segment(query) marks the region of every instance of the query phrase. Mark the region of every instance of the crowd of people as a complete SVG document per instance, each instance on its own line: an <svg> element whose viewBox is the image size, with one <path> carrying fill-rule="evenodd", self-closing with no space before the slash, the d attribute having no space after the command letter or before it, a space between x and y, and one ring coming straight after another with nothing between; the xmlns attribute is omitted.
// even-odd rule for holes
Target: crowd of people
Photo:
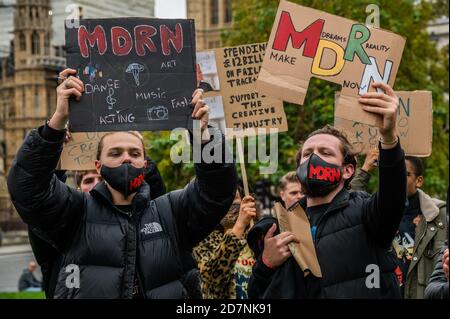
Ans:
<svg viewBox="0 0 450 319"><path fill-rule="evenodd" d="M424 168L419 158L404 155L397 132L396 123L398 99L391 86L375 82L372 86L385 92L368 92L359 98L364 110L383 117L378 148L369 151L362 166L358 169L357 156L344 133L330 126L311 132L302 143L295 159L296 166L279 180L279 194L285 210L300 206L308 219L321 276L316 276L302 268L293 255L292 246L299 241L294 231L282 231L276 215L262 214L255 194L245 192L234 163L227 163L224 159L230 151L222 134L208 124L208 108L203 99L203 92L200 88L193 93L192 118L201 122L201 148L212 143L222 150L222 161L195 163L196 176L183 189L167 191L156 165L145 152L142 135L137 132L109 132L100 139L94 170L75 173L78 190L65 185L65 172L57 172L56 168L65 139L69 97L79 98L84 93L84 86L74 70L66 69L59 76L64 79L57 89L57 108L50 120L28 134L17 154L8 176L8 186L13 203L24 222L28 224L30 240L35 257L42 270L42 286L48 298L199 298L222 299L273 298L448 298L448 209L445 201L433 198L421 190L425 183ZM32 274L37 264L31 264L20 280L20 289L32 289L40 286ZM367 268L371 264L378 268L378 276L372 286L367 284ZM370 179L376 170L378 175L377 191L372 194L367 191ZM74 274L80 276L71 285L67 285ZM191 140L200 137L190 133ZM77 272L67 270L75 265Z"/></svg>

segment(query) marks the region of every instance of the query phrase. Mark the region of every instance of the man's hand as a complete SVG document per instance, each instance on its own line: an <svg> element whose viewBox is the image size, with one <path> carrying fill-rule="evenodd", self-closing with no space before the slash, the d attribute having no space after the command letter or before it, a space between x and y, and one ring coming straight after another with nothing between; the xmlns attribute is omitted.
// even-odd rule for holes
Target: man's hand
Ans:
<svg viewBox="0 0 450 319"><path fill-rule="evenodd" d="M59 78L63 80L61 84L57 87L57 103L55 112L49 122L49 126L56 130L60 130L64 129L68 119L69 113L69 98L73 96L79 101L84 90L84 85L82 81L73 75L76 74L76 70L72 69L65 69L59 74Z"/></svg>
<svg viewBox="0 0 450 319"><path fill-rule="evenodd" d="M363 110L377 114L382 115L383 119L382 127L379 129L382 141L381 145L383 149L389 149L395 147L397 139L398 140L396 127L397 117L397 112L399 104L399 100L392 88L388 85L380 82L372 83L373 88L381 88L386 93L376 92L367 92L359 98L359 102L363 105Z"/></svg>
<svg viewBox="0 0 450 319"><path fill-rule="evenodd" d="M270 268L275 268L283 264L291 255L288 244L292 242L298 242L298 239L290 232L283 232L275 236L273 236L276 229L276 224L273 224L267 233L264 239L264 250L262 256L262 260L265 265Z"/></svg>
<svg viewBox="0 0 450 319"><path fill-rule="evenodd" d="M379 151L378 148L371 148L367 154L363 165L362 168L365 171L369 173L374 169L376 165L375 164L378 159L379 155Z"/></svg>
<svg viewBox="0 0 450 319"><path fill-rule="evenodd" d="M256 206L255 199L251 196L245 196L242 200L240 206L239 214L237 219L232 229L232 231L238 238L242 237L246 229L250 223L252 219L256 217Z"/></svg>
<svg viewBox="0 0 450 319"><path fill-rule="evenodd" d="M444 252L442 262L443 260L443 269L445 276L447 279L448 282L449 278L449 252L448 247Z"/></svg>
<svg viewBox="0 0 450 319"><path fill-rule="evenodd" d="M207 128L209 119L209 107L204 103L203 96L203 90L201 89L196 89L193 94L192 104L194 105L194 109L191 115L193 119L196 119L201 121L201 132L202 132Z"/></svg>

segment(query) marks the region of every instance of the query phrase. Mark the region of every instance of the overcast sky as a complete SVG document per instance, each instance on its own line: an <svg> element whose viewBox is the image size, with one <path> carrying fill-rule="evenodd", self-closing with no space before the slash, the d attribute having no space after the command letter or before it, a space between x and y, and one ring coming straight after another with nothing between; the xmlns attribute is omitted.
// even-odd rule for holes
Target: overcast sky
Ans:
<svg viewBox="0 0 450 319"><path fill-rule="evenodd" d="M155 0L155 16L158 18L186 18L186 0Z"/></svg>

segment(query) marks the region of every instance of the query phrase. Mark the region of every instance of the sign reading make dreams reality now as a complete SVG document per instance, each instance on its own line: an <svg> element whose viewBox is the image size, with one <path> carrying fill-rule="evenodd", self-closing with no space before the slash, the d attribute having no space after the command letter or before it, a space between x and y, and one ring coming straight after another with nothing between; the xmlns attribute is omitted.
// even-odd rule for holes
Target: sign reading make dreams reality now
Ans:
<svg viewBox="0 0 450 319"><path fill-rule="evenodd" d="M195 36L193 20L175 19L119 18L115 19L81 19L78 27L66 28L67 66L77 70L79 78L85 83L85 91L80 101L70 99L70 131L78 132L136 130L168 130L178 127L192 128L191 107L192 94L196 88L195 55Z"/></svg>
<svg viewBox="0 0 450 319"><path fill-rule="evenodd" d="M324 12L285 1L281 1L279 6L257 82L257 88L260 93L294 103L303 104L311 77L315 77L342 85L339 102L336 106L336 115L343 119L354 120L365 124L381 126L381 116L364 111L358 101L359 96L371 90L370 86L374 81L387 83L393 88L405 43L404 38L391 32L366 26L360 23Z"/></svg>

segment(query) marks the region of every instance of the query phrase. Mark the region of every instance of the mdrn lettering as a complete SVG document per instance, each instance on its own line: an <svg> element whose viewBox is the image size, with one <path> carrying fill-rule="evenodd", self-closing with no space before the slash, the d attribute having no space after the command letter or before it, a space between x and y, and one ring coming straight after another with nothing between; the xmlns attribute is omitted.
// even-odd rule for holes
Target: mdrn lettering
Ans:
<svg viewBox="0 0 450 319"><path fill-rule="evenodd" d="M110 47L113 54L117 56L127 56L134 49L138 56L143 56L148 52L152 53L157 52L157 47L152 39L157 35L158 31L155 27L148 25L139 25L130 30L120 26L113 26L110 30L110 39L111 43ZM81 26L78 30L78 43L81 54L84 58L89 58L91 52L90 48L93 48L92 52L97 52L101 55L105 54L108 48L107 40L104 28L100 25L96 25L91 33L87 30L86 26ZM159 34L162 53L165 55L171 55L173 48L178 55L182 52L184 44L182 24L177 23L174 30L169 29L166 25L159 26Z"/></svg>
<svg viewBox="0 0 450 319"><path fill-rule="evenodd" d="M340 181L341 177L341 172L339 169L335 168L326 167L318 166L314 167L311 163L310 166L308 178L313 178L319 180L323 180L333 182L338 181L336 182Z"/></svg>
<svg viewBox="0 0 450 319"><path fill-rule="evenodd" d="M89 51L87 43L88 42L90 47L94 47L96 43L97 45L98 54L103 55L107 48L107 44L104 30L102 26L98 25L95 27L92 33L89 33L84 25L78 29L78 44L80 49L81 55L85 58L89 57Z"/></svg>
<svg viewBox="0 0 450 319"><path fill-rule="evenodd" d="M144 174L140 174L139 176L135 178L131 181L130 182L130 188L129 186L130 191L137 189L143 182L144 180Z"/></svg>
<svg viewBox="0 0 450 319"><path fill-rule="evenodd" d="M286 51L289 40L292 40L292 46L297 49L301 48L303 44L305 44L303 54L303 56L312 58L315 56L325 21L320 18L308 26L302 31L296 31L292 21L289 12L282 11L280 21L276 33L273 46L273 50Z"/></svg>

